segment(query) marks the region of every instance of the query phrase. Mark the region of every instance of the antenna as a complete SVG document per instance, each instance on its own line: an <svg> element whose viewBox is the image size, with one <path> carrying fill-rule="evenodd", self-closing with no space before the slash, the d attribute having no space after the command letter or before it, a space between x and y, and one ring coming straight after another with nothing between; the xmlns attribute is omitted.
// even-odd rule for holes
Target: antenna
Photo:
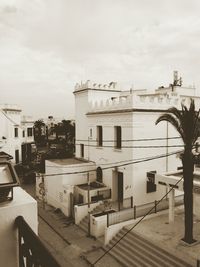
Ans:
<svg viewBox="0 0 200 267"><path fill-rule="evenodd" d="M182 86L182 77L178 78L178 71L174 71L174 77L173 86Z"/></svg>

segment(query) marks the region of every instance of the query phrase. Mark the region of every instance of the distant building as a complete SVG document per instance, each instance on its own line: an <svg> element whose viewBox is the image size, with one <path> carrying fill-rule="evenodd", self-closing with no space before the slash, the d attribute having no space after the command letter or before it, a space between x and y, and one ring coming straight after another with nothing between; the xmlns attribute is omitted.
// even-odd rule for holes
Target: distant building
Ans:
<svg viewBox="0 0 200 267"><path fill-rule="evenodd" d="M3 104L5 105L0 105L0 126L1 124L0 131L0 151L2 151L12 156L13 158L12 162L17 164L21 162L22 160L22 145L25 144L34 142L33 137L33 121L31 117L22 117L21 115L22 111L18 106L14 105Z"/></svg>

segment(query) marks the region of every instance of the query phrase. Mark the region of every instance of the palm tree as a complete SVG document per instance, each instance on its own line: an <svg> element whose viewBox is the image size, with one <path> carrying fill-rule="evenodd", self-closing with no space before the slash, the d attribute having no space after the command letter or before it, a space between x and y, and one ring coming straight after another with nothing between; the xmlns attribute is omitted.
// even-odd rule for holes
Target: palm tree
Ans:
<svg viewBox="0 0 200 267"><path fill-rule="evenodd" d="M73 143L75 136L75 124L70 120L62 120L63 130L64 130L66 142L71 144L72 143Z"/></svg>
<svg viewBox="0 0 200 267"><path fill-rule="evenodd" d="M176 109L178 108L173 107L167 110L167 113L163 114L157 119L156 124L162 121L166 121L172 124L178 132L183 140L184 146L184 151L182 157L183 170L184 190L184 201L185 223L185 232L184 236L183 241L190 244L194 242L193 235L193 183L194 161L192 151L192 149L199 135L199 129L198 125L199 119L199 114L200 110L195 112L195 106L194 101L195 100L191 99L190 107L188 108L182 104L181 110Z"/></svg>
<svg viewBox="0 0 200 267"><path fill-rule="evenodd" d="M45 125L44 121L41 119L40 119L34 122L34 138L36 142L41 142L43 133L43 128L44 130Z"/></svg>

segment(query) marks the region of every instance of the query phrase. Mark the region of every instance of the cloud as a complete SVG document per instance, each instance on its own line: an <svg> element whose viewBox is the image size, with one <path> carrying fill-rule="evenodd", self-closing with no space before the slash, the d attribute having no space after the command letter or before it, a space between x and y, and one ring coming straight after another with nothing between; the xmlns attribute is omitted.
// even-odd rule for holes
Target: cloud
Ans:
<svg viewBox="0 0 200 267"><path fill-rule="evenodd" d="M89 79L99 82L119 81L127 90L132 84L137 88L153 88L170 83L173 70L178 69L183 75L183 80L186 84L195 82L200 87L200 80L198 72L200 65L200 37L199 1L195 0L191 1L181 0L158 1L140 0L104 0L100 1L88 0L58 0L34 0L30 1L24 0L1 0L0 5L0 78L1 102L18 102L26 112L44 116L50 114L72 116L74 111L73 103L73 87L76 82Z"/></svg>

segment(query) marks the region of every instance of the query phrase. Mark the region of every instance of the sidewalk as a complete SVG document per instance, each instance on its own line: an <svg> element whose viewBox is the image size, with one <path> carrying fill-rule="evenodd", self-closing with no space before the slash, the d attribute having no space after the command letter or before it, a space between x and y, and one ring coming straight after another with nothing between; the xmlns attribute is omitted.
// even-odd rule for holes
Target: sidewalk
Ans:
<svg viewBox="0 0 200 267"><path fill-rule="evenodd" d="M138 232L139 234L153 242L172 253L188 262L194 266L197 264L197 260L200 256L200 243L196 243L196 244L192 246L188 246L181 242L181 238L183 238L184 234L184 206L180 206L175 208L175 219L174 223L168 223L168 212L164 211L155 215L151 215L137 225L132 231ZM193 228L194 238L199 241L200 239L200 220L194 216L194 224ZM135 225L133 223L125 228L129 229Z"/></svg>
<svg viewBox="0 0 200 267"><path fill-rule="evenodd" d="M50 246L51 236L44 238L41 227L42 227L41 222L39 224L39 234L42 239L57 259L58 261L62 263L61 259L57 258L59 256L67 259L66 263L63 262L63 267L68 266L67 263L72 267L79 267L90 266L90 264L96 261L104 252L102 248L103 244L98 240L93 239L95 238L87 237L86 233L72 222L71 220L67 218L60 212L55 211L51 206L46 205L45 209L42 208L42 203L39 202L38 205L39 216L43 221L47 222L50 229L52 233L54 232L50 227L54 228L59 235L61 240L55 242L65 242L64 255L62 255L62 251L56 251L55 254L53 250L55 246L58 250L58 244L54 244L54 241ZM106 255L99 263L94 266L100 267L119 267L121 266L111 255Z"/></svg>

